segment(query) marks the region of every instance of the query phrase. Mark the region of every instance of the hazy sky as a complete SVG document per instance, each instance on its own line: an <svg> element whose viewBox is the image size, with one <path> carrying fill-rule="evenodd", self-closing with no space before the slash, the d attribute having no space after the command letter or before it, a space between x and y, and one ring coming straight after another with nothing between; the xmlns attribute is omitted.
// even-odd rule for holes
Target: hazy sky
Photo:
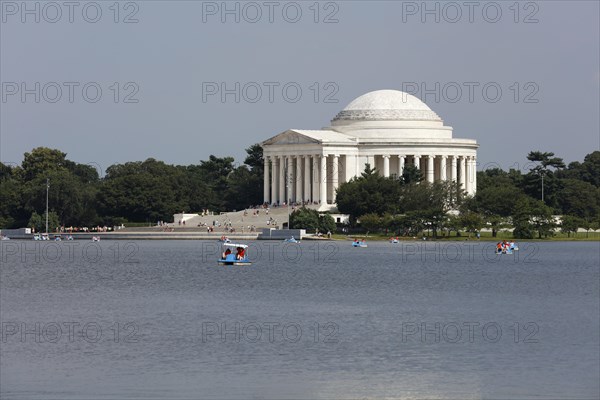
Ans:
<svg viewBox="0 0 600 400"><path fill-rule="evenodd" d="M328 126L335 114L355 98L373 89L412 89L454 130L454 137L474 138L479 142L478 166L523 167L528 150L553 151L569 163L600 147L600 62L599 1L485 2L277 2L136 1L132 2L14 2L1 0L0 77L2 82L0 155L3 162L21 162L24 153L39 145L61 149L74 161L98 165L102 170L114 163L154 158L177 164L195 164L211 155L231 155L243 162L245 148L290 128L317 129ZM231 90L222 98L221 88Z"/></svg>

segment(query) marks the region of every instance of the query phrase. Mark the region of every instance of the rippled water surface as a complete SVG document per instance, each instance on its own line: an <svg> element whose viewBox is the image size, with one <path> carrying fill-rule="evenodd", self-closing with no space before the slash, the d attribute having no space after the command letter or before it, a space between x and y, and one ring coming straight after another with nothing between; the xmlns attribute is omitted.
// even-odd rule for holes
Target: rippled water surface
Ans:
<svg viewBox="0 0 600 400"><path fill-rule="evenodd" d="M0 391L2 399L277 398L570 398L599 398L599 263L599 242L522 243L517 255L494 256L491 244L469 242L438 245L431 243L369 243L369 248L352 248L348 242L304 242L299 245L254 241L249 252L254 262L250 267L217 266L216 257L221 248L213 242L171 241L48 243L13 241L2 243L0 307L2 325Z"/></svg>

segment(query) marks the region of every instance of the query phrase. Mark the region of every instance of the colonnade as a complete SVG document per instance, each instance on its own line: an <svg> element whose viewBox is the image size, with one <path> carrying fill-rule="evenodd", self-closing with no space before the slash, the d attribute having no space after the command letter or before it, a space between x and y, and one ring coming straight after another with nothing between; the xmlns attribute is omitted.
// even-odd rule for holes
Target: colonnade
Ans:
<svg viewBox="0 0 600 400"><path fill-rule="evenodd" d="M356 160L356 155L349 156L336 154L325 155L315 154L307 155L264 155L264 202L271 204L281 204L285 202L300 203L314 203L318 204L335 203L335 195L340 183L340 166L345 167L349 160ZM451 180L460 184L461 189L470 195L474 195L476 188L476 156L437 155L433 154L421 155L394 155L384 154L380 155L363 156L373 160L372 167L376 167L378 162L383 165L380 172L384 177L401 176L406 166L411 164L422 171L425 181L430 182ZM348 177L347 170L342 173L342 180L347 181L364 170L364 165ZM396 171L390 171L390 162L392 157L397 157ZM331 195L327 196L329 188Z"/></svg>

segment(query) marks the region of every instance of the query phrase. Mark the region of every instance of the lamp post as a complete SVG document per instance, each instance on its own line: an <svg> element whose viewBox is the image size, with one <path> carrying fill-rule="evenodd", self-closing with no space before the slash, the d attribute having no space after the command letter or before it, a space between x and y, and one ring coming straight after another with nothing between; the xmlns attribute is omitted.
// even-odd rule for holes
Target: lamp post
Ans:
<svg viewBox="0 0 600 400"><path fill-rule="evenodd" d="M45 229L45 233L48 234L48 208L49 190L49 178L47 178L46 185L46 214Z"/></svg>
<svg viewBox="0 0 600 400"><path fill-rule="evenodd" d="M541 191L541 199L543 203L544 201L544 172L542 172L541 177L541 182L542 186Z"/></svg>

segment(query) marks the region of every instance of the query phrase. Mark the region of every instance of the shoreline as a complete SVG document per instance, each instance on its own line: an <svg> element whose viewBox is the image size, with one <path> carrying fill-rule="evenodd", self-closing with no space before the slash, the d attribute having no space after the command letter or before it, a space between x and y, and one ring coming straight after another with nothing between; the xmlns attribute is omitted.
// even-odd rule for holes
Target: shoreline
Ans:
<svg viewBox="0 0 600 400"><path fill-rule="evenodd" d="M91 241L93 236L100 237L100 240L188 240L213 241L219 242L221 235L207 235L206 233L194 232L129 232L125 233L107 232L100 233L72 233L73 241ZM498 242L504 240L514 240L517 242L589 242L600 241L600 234L594 233L588 237L557 237L525 239L516 239L485 237L478 238L458 237L441 237L434 239L428 236L425 241L421 238L407 237L397 237L400 242L479 242ZM364 239L368 242L389 242L389 238L379 237L360 236L360 235L343 237L335 234L332 238L322 237L306 236L301 239L303 241L327 241L352 242L355 238ZM234 235L226 235L232 242L241 241L281 241L281 238L258 238L258 234L249 235L245 234ZM20 240L33 241L33 234L23 234L19 235L11 235L10 240ZM50 240L39 242L56 242L52 238L56 235L60 235L63 237L62 241L69 241L65 238L70 234L49 233Z"/></svg>

